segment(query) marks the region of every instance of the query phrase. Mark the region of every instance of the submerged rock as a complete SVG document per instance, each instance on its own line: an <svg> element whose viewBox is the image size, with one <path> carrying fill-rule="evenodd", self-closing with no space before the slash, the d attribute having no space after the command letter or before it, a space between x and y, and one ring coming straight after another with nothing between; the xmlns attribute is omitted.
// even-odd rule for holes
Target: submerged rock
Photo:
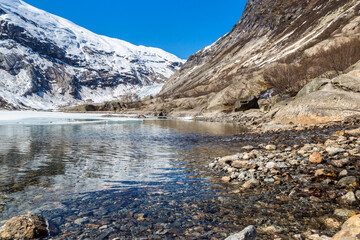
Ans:
<svg viewBox="0 0 360 240"><path fill-rule="evenodd" d="M345 204L352 205L356 204L357 201L354 193L352 192L348 192L346 195L342 196L340 200L341 202L341 203Z"/></svg>
<svg viewBox="0 0 360 240"><path fill-rule="evenodd" d="M358 185L356 177L352 176L348 176L343 178L338 182L338 185L341 187L349 187L356 186Z"/></svg>
<svg viewBox="0 0 360 240"><path fill-rule="evenodd" d="M226 238L225 240L255 240L256 238L256 230L255 226L251 225L250 225L240 232L235 234L233 234Z"/></svg>
<svg viewBox="0 0 360 240"><path fill-rule="evenodd" d="M45 219L41 217L36 215L32 215L28 214L29 215L23 215L12 218L8 221L0 229L0 239L40 239L46 237L48 233L47 225Z"/></svg>
<svg viewBox="0 0 360 240"><path fill-rule="evenodd" d="M310 156L309 161L312 163L318 163L316 164L322 163L323 159L320 153L319 152L315 152Z"/></svg>
<svg viewBox="0 0 360 240"><path fill-rule="evenodd" d="M334 147L327 147L326 150L327 151L329 155L335 155L346 151L344 150L346 149Z"/></svg>

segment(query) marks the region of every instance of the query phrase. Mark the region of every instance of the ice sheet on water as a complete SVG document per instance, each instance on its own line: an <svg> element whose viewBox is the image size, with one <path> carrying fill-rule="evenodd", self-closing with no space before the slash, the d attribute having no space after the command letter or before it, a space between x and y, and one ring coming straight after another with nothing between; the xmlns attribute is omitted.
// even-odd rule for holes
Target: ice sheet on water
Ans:
<svg viewBox="0 0 360 240"><path fill-rule="evenodd" d="M37 125L60 124L73 124L96 123L110 123L114 122L131 123L142 122L142 119L129 118L129 116L119 116L121 115L113 116L105 116L101 114L75 113L53 112L22 111L0 111L0 125L26 124L27 125Z"/></svg>

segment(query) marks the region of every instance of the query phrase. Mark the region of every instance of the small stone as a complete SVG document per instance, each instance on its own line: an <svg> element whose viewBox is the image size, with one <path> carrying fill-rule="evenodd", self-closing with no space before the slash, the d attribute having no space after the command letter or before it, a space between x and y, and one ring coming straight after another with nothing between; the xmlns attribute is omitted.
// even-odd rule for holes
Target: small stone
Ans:
<svg viewBox="0 0 360 240"><path fill-rule="evenodd" d="M263 233L264 232L269 234L280 233L284 231L284 229L278 226L272 225L271 226L265 227L261 229Z"/></svg>
<svg viewBox="0 0 360 240"><path fill-rule="evenodd" d="M305 155L306 153L306 151L301 149L302 150L300 150L296 152L300 155Z"/></svg>
<svg viewBox="0 0 360 240"><path fill-rule="evenodd" d="M88 218L78 218L80 219L76 219L74 222L75 224L80 225L81 225L89 221Z"/></svg>
<svg viewBox="0 0 360 240"><path fill-rule="evenodd" d="M222 181L225 182L230 182L231 180L232 179L228 176L224 176L223 178L222 176Z"/></svg>
<svg viewBox="0 0 360 240"><path fill-rule="evenodd" d="M328 153L328 154L332 156L333 155L337 155L337 154L345 152L345 150L346 149L340 148L330 146L326 148L326 150Z"/></svg>
<svg viewBox="0 0 360 240"><path fill-rule="evenodd" d="M260 183L257 179L253 178L250 180L245 182L242 186L243 189L249 189L254 187L260 184Z"/></svg>
<svg viewBox="0 0 360 240"><path fill-rule="evenodd" d="M242 147L242 149L246 150L250 150L249 151L254 149L254 147L250 145Z"/></svg>
<svg viewBox="0 0 360 240"><path fill-rule="evenodd" d="M336 229L341 227L341 223L337 220L333 218L327 218L323 219L323 222L324 224L327 228Z"/></svg>
<svg viewBox="0 0 360 240"><path fill-rule="evenodd" d="M210 163L209 166L211 168L215 168L216 167L216 163Z"/></svg>
<svg viewBox="0 0 360 240"><path fill-rule="evenodd" d="M355 193L356 198L359 200L360 200L360 190L357 190Z"/></svg>
<svg viewBox="0 0 360 240"><path fill-rule="evenodd" d="M255 226L251 225L250 225L240 232L239 233L233 234L226 238L225 240L256 240L256 230Z"/></svg>
<svg viewBox="0 0 360 240"><path fill-rule="evenodd" d="M333 181L329 179L324 179L326 180L322 181L322 184L325 185L329 185L333 183Z"/></svg>
<svg viewBox="0 0 360 240"><path fill-rule="evenodd" d="M246 152L243 156L243 160L249 160L250 159L250 155L247 153Z"/></svg>
<svg viewBox="0 0 360 240"><path fill-rule="evenodd" d="M343 217L348 218L353 216L357 214L356 213L354 210L344 209L335 209L334 214L335 215L341 217Z"/></svg>
<svg viewBox="0 0 360 240"><path fill-rule="evenodd" d="M44 238L48 235L48 231L47 226L45 219L39 216L33 215L27 214L29 215L23 215L12 218L8 221L0 229L0 239L37 239Z"/></svg>
<svg viewBox="0 0 360 240"><path fill-rule="evenodd" d="M319 152L315 152L310 156L309 160L312 164L313 163L317 164L322 163L323 159L320 153Z"/></svg>
<svg viewBox="0 0 360 240"><path fill-rule="evenodd" d="M265 167L269 169L271 169L275 168L276 164L275 162L268 162Z"/></svg>
<svg viewBox="0 0 360 240"><path fill-rule="evenodd" d="M319 169L315 171L315 177L328 177L335 178L336 176L336 174L332 171L323 169Z"/></svg>
<svg viewBox="0 0 360 240"><path fill-rule="evenodd" d="M277 162L279 163L276 163L275 168L278 169L288 168L288 167L285 163L281 162Z"/></svg>
<svg viewBox="0 0 360 240"><path fill-rule="evenodd" d="M255 166L254 163L248 161L244 161L236 160L238 161L233 161L231 164L232 167L239 169L246 169L253 168Z"/></svg>
<svg viewBox="0 0 360 240"><path fill-rule="evenodd" d="M321 199L317 197L313 196L309 196L311 197L309 198L311 202L321 202Z"/></svg>
<svg viewBox="0 0 360 240"><path fill-rule="evenodd" d="M340 202L343 204L352 205L356 204L357 201L355 196L354 192L348 192L348 193L340 198Z"/></svg>
<svg viewBox="0 0 360 240"><path fill-rule="evenodd" d="M339 173L339 177L346 177L348 175L348 171L346 170L344 170Z"/></svg>
<svg viewBox="0 0 360 240"><path fill-rule="evenodd" d="M304 232L305 239L314 240L331 240L331 238L325 235L313 234L310 232L306 232L305 234Z"/></svg>
<svg viewBox="0 0 360 240"><path fill-rule="evenodd" d="M231 164L234 159L234 156L227 156L220 158L218 161L219 163L223 165L227 164Z"/></svg>
<svg viewBox="0 0 360 240"><path fill-rule="evenodd" d="M297 234L293 235L293 238L296 240L303 240L302 236L300 235L302 234Z"/></svg>
<svg viewBox="0 0 360 240"><path fill-rule="evenodd" d="M235 179L238 178L239 173L235 172L233 172L230 177L231 179Z"/></svg>
<svg viewBox="0 0 360 240"><path fill-rule="evenodd" d="M358 186L357 180L356 177L352 176L346 176L348 177L341 178L338 183L339 186L342 187L354 187Z"/></svg>
<svg viewBox="0 0 360 240"><path fill-rule="evenodd" d="M347 159L342 159L338 160L333 160L329 163L332 165L336 167L341 168L348 164L349 162L349 160Z"/></svg>
<svg viewBox="0 0 360 240"><path fill-rule="evenodd" d="M249 189L254 187L253 183L250 181L246 181L242 186L243 189Z"/></svg>
<svg viewBox="0 0 360 240"><path fill-rule="evenodd" d="M324 145L327 147L332 146L336 144L336 141L329 139L325 141Z"/></svg>
<svg viewBox="0 0 360 240"><path fill-rule="evenodd" d="M276 150L277 149L276 145L268 145L264 148L269 151Z"/></svg>
<svg viewBox="0 0 360 240"><path fill-rule="evenodd" d="M265 177L264 182L269 183L274 183L275 181L275 179L271 178L266 178Z"/></svg>
<svg viewBox="0 0 360 240"><path fill-rule="evenodd" d="M290 165L295 166L300 165L300 162L297 160L291 160L289 161Z"/></svg>

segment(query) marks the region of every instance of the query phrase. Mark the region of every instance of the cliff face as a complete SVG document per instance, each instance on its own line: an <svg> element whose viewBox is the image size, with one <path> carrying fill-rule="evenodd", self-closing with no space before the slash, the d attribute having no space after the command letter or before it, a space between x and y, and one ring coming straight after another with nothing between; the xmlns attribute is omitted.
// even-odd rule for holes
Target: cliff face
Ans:
<svg viewBox="0 0 360 240"><path fill-rule="evenodd" d="M278 60L293 53L306 54L310 56L318 49L334 42L341 42L360 33L360 3L356 0L309 0L305 1L267 0L249 0L247 4L242 17L230 32L211 45L192 55L179 71L167 81L160 94L163 99L169 99L170 104L165 103L162 107L169 107L175 109L191 109L195 112L222 110L231 105L238 99L260 92L268 87L262 77L263 69ZM195 98L197 104L191 104Z"/></svg>
<svg viewBox="0 0 360 240"><path fill-rule="evenodd" d="M95 34L71 22L31 6L20 0L0 0L0 96L1 102L0 107L4 108L29 107L37 109L51 109L61 105L74 104L84 101L102 102L108 100L115 100L129 92L137 92L141 95L156 94L164 82L182 65L183 61L175 56L160 49L141 46L136 46L124 41Z"/></svg>

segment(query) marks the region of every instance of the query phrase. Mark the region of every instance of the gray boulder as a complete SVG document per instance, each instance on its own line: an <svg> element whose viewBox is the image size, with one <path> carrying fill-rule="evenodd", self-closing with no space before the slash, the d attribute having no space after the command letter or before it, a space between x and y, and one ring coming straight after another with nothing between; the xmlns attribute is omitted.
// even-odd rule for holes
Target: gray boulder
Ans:
<svg viewBox="0 0 360 240"><path fill-rule="evenodd" d="M240 232L239 233L233 234L226 238L225 240L256 240L256 230L255 226L251 225L250 225Z"/></svg>
<svg viewBox="0 0 360 240"><path fill-rule="evenodd" d="M274 122L279 123L314 124L335 121L339 121L343 120L347 117L358 114L358 109L360 109L360 70L356 70L339 76L328 83L320 87L322 80L316 79L314 83L310 83L310 85L305 86L305 89L301 90L298 97L291 101L285 106L281 107L274 116ZM319 88L319 90L312 92L311 91L317 88Z"/></svg>

